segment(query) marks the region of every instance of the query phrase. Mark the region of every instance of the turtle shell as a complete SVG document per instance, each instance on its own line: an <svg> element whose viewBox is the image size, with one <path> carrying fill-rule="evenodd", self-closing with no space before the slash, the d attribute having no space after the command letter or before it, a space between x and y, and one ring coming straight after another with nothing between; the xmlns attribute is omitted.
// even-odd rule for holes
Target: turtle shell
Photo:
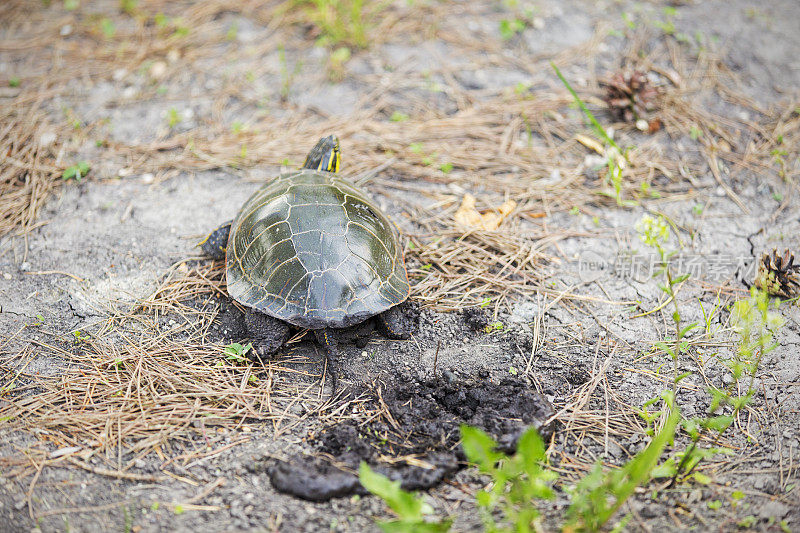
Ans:
<svg viewBox="0 0 800 533"><path fill-rule="evenodd" d="M409 296L409 283L395 226L361 190L330 172L302 169L296 172L282 174L256 191L242 207L232 225L227 247L226 272L229 295L243 304L294 325L313 329L346 327L359 323L404 301Z"/></svg>

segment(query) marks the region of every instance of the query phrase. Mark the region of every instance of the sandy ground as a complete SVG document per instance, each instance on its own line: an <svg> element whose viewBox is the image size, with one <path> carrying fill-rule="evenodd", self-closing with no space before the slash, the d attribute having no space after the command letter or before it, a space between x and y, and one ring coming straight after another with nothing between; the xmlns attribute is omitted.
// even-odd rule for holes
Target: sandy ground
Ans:
<svg viewBox="0 0 800 533"><path fill-rule="evenodd" d="M511 40L502 41L497 26L512 10L494 3L452 3L433 12L449 14L414 33L390 32L345 63L342 81L328 81L328 51L309 45L302 26L272 27L253 12L221 12L212 22L221 37L201 54L184 49L180 58L165 59L166 74L154 80L151 61L137 70L110 70L110 77L88 70L43 104L54 125L74 117L92 128L73 133L62 159L92 161L91 179L58 187L37 215L40 225L21 236L10 234L0 240L0 343L6 372L26 357L26 373L36 376L58 375L70 359L42 348L52 342L68 348L75 331L92 332L110 313L150 295L171 265L197 257L196 241L218 224L230 219L247 197L287 161L295 166L317 138L282 145L278 124L358 121L374 104L376 87L390 86L380 99L387 129L396 110L421 123L480 114L482 105L523 84L532 95L564 91L546 62L559 56L564 74L581 90L617 67L629 41L615 33L627 30L622 12L632 13L640 27L666 16L658 4L572 2L536 2L534 22ZM575 437L577 430L556 434L551 443L553 457L581 459L564 467L574 474L597 460L619 465L644 439L632 410L665 388L667 356L642 356L669 332L669 314L642 314L664 301L655 281L644 272L631 277L612 268L621 253L636 251L651 260L632 228L644 212L661 212L674 221L684 242L683 254L701 267L679 296L686 321L703 320L702 308L747 295L740 279L751 275L756 254L771 247L800 249L800 214L796 186L759 167L735 168L721 176L740 206L705 165L688 182L665 184L663 197L627 209L597 197L579 206L549 198L541 181L531 181L529 198L545 216L516 226L549 257L538 296L508 298L491 319L505 326L492 333L470 330L461 314L424 305L419 330L411 342L374 338L364 350L348 346L341 374L345 382L365 381L405 369L425 375L437 367L467 373L486 368L494 378L521 371L558 408L586 383L574 375L599 376L601 384L587 409L614 428L612 435L588 424L586 442ZM222 429L217 446L242 441L184 467L162 465L188 441L139 458L128 472L160 476L158 481L123 479L97 473L117 465L116 450L87 459L96 472L61 463L11 476L26 448L55 451L46 432L2 421L2 455L9 460L0 476L0 531L185 531L196 530L371 531L376 517L389 516L382 502L369 496L311 504L274 491L258 460L312 450L306 436L324 424L311 407L291 429L276 436L273 424L249 421L246 429ZM752 412L743 413L723 442L734 454L713 459L704 470L711 483L685 482L652 498L643 490L622 511L632 513L629 530L731 530L748 517L743 529L778 530L780 521L800 529L798 474L800 346L797 305L786 304L779 346L762 361ZM800 4L789 0L767 3L709 1L678 4L673 20L677 33L704 36L741 83L736 89L764 108L799 97ZM469 168L455 168L451 184L431 180L422 192L406 185L418 179L403 169L413 155L402 151L371 162L357 148L377 137L373 132L345 131L342 135L343 173L353 176L390 160L390 165L364 186L408 234L422 231L413 216L449 194L455 206L465 190L499 203L508 192ZM200 132L228 131L239 122L276 140L266 148L247 146L253 157L238 169L208 161L195 170L170 165L170 158L185 158L188 150L166 151L140 165L138 147ZM724 385L730 374L714 355L732 350L724 309L710 321L718 336L698 334L681 369L695 372L677 396L686 416L704 414L707 384ZM468 469L427 494L437 514L455 516L455 531L474 530L480 523L468 496L482 481ZM94 12L125 24L116 3L88 3L69 13L56 1L41 15L79 31ZM654 138L663 158L695 164L702 159L688 131L679 138L661 131ZM10 46L0 48L0 77L48 69ZM733 120L746 120L748 111L706 95L703 108ZM320 372L324 360L310 342L291 349L309 371ZM563 495L543 507L546 531L555 527L568 499ZM281 102L282 78L281 41L293 79L285 102ZM562 119L580 127L580 114L563 104ZM5 30L8 42L33 29L18 25ZM534 237L550 232L562 235L553 245ZM169 128L169 109L177 109L182 121ZM386 135L390 149L403 137L402 131ZM559 174L547 172L536 179L559 180ZM482 48L462 37L479 35ZM580 298L556 301L561 291ZM587 274L588 260L603 266ZM580 47L592 42L592 52L583 56ZM708 509L712 500L722 501L720 510ZM623 139L643 136L630 128ZM492 151L475 155L492 162ZM421 263L415 256L409 264L418 271Z"/></svg>

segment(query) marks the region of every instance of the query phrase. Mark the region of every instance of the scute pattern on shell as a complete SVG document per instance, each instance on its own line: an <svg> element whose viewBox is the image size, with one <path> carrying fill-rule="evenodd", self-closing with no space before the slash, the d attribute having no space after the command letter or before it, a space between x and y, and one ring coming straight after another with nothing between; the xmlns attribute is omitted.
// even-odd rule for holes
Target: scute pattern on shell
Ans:
<svg viewBox="0 0 800 533"><path fill-rule="evenodd" d="M239 302L297 326L315 329L345 327L358 323L404 301L409 295L408 279L395 227L359 189L329 172L303 169L292 173L282 174L258 190L243 206L232 225L227 250L227 281L229 294Z"/></svg>

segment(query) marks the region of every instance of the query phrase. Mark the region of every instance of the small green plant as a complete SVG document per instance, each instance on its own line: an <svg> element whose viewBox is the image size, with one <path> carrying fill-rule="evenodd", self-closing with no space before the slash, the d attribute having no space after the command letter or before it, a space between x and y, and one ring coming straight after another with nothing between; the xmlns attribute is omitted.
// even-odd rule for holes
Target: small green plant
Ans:
<svg viewBox="0 0 800 533"><path fill-rule="evenodd" d="M618 206L630 206L637 205L636 201L622 199L622 187L623 171L629 163L629 148L623 151L603 127L559 70L555 63L551 62L551 66L559 79L571 94L577 106L581 110L590 126L604 145L605 166L607 167L605 182L610 182L614 189L614 195Z"/></svg>
<svg viewBox="0 0 800 533"><path fill-rule="evenodd" d="M752 286L750 297L734 303L731 312L731 321L734 331L739 337L737 347L732 357L724 361L733 376L732 383L722 390L712 386L708 391L712 398L707 416L688 419L683 422L684 428L691 438L691 444L685 452L680 452L665 465L671 475L671 485L681 478L692 476L697 480L699 473L694 473L695 469L702 461L720 453L731 454L730 450L715 445L744 408L750 403L755 392L754 384L760 363L764 355L775 349L779 345L773 339L785 322L777 310L781 300L770 301L768 294ZM711 447L703 448L697 447L700 440L710 432L714 437ZM737 385L744 378L749 379L745 394L739 394ZM716 414L726 407L731 410L730 414ZM732 498L738 493L744 496L740 491L735 491Z"/></svg>
<svg viewBox="0 0 800 533"><path fill-rule="evenodd" d="M233 343L224 348L224 352L226 355L226 359L230 361L241 362L248 362L248 359L246 357L247 353L252 349L252 343L248 343L247 345L243 345L239 343Z"/></svg>
<svg viewBox="0 0 800 533"><path fill-rule="evenodd" d="M663 7L663 12L665 16L665 20L654 21L653 24L660 29L667 35L675 35L676 29L674 22L674 18L677 13L677 9L671 6ZM687 40L685 39L677 39L680 40Z"/></svg>
<svg viewBox="0 0 800 533"><path fill-rule="evenodd" d="M120 6L120 10L125 13L131 16L136 15L138 8L138 0L120 0L119 4Z"/></svg>
<svg viewBox="0 0 800 533"><path fill-rule="evenodd" d="M10 87L15 88L20 86L20 78L15 76L9 79L8 84Z"/></svg>
<svg viewBox="0 0 800 533"><path fill-rule="evenodd" d="M484 327L484 332L487 334L492 333L498 331L502 331L504 328L504 324L501 322L497 321L489 324Z"/></svg>
<svg viewBox="0 0 800 533"><path fill-rule="evenodd" d="M761 358L775 348L774 336L783 324L783 319L777 312L778 300L772 305L767 294L752 287L750 298L735 302L731 314L731 321L735 332L740 338L736 352L725 363L733 377L731 384L723 389L712 387L708 389L711 399L707 415L682 420L682 428L689 436L691 443L686 450L677 453L653 471L654 477L670 477L670 486L680 479L691 478L700 483L706 484L711 481L706 475L694 470L703 461L721 453L732 453L726 448L717 447L716 443L732 424L739 412L749 404L755 391L753 387ZM673 275L669 259L676 253L668 248L669 228L662 216L655 218L645 214L637 224L636 228L642 241L658 252L660 269L655 275L663 275L664 283L659 287L668 297L666 304L672 303L672 320L675 331L675 338L657 342L656 346L668 354L673 361L672 398L676 397L679 383L692 372L679 373L679 356L688 352L687 333L700 326L697 321L684 326L679 308L676 293L677 286L689 278L688 274ZM657 398L643 404L640 414L650 428L655 420L664 414L664 410L652 412L648 409ZM708 314L701 304L707 333L710 333L710 319L720 309L716 305ZM737 383L744 377L750 377L745 394L738 394ZM714 435L712 446L701 448L697 444L709 433ZM731 413L719 413L727 408Z"/></svg>
<svg viewBox="0 0 800 533"><path fill-rule="evenodd" d="M100 23L101 30L106 39L112 39L116 33L116 27L114 23L111 19L107 18L103 18Z"/></svg>
<svg viewBox="0 0 800 533"><path fill-rule="evenodd" d="M167 113L168 125L170 128L174 128L182 121L182 117L175 107L171 107Z"/></svg>
<svg viewBox="0 0 800 533"><path fill-rule="evenodd" d="M535 429L531 428L520 437L516 453L510 457L496 450L497 444L489 435L479 429L461 425L462 446L468 460L477 466L480 471L491 476L492 482L489 489L479 491L476 495L476 501L481 511L482 519L488 531L529 531L539 516L539 511L533 504L535 500L546 500L553 499L555 494L551 486L557 477L556 473L541 466L546 462L545 445ZM504 520L516 526L512 528L504 528L496 522L494 512L497 508L501 509Z"/></svg>
<svg viewBox="0 0 800 533"><path fill-rule="evenodd" d="M543 530L536 501L553 499L556 495L552 486L559 475L547 467L546 446L535 429L530 428L519 439L516 453L510 456L498 451L496 440L479 429L462 424L461 430L462 446L467 459L492 481L474 496L487 532L496 533L517 533ZM562 530L569 533L601 530L639 486L649 481L666 445L672 441L680 416L671 394L667 392L665 400L670 410L661 430L642 451L620 468L607 470L598 465L570 491L571 501ZM425 520L425 516L432 514L433 510L414 494L401 490L399 481L392 482L362 463L360 470L360 482L372 493L382 498L398 516L397 520L377 524L386 532L444 532L449 530L450 520Z"/></svg>
<svg viewBox="0 0 800 533"><path fill-rule="evenodd" d="M173 18L168 16L161 12L159 12L154 15L154 23L159 30L162 36L169 36L169 30L172 30L171 37L186 37L189 33L189 27L184 26L180 18Z"/></svg>
<svg viewBox="0 0 800 533"><path fill-rule="evenodd" d="M669 227L662 216L655 218L645 214L635 226L641 240L658 253L660 269L654 275L663 276L665 283L659 287L673 304L673 312L671 316L675 330L675 338L657 342L656 346L669 354L673 361L673 374L672 391L676 394L679 381L689 374L679 374L679 356L688 350L688 344L684 339L687 333L698 327L699 323L695 322L684 326L675 292L676 287L690 277L688 273L676 275L672 272L670 260L677 252L667 247L670 235Z"/></svg>
<svg viewBox="0 0 800 533"><path fill-rule="evenodd" d="M577 484L572 494L572 502L567 512L567 525L563 528L563 532L592 531L600 531L631 495L637 487L649 481L665 448L673 439L681 415L671 394L667 393L664 398L668 414L663 426L646 447L620 469L604 471L599 464Z"/></svg>
<svg viewBox="0 0 800 533"><path fill-rule="evenodd" d="M75 338L76 342L81 341L87 341L91 339L91 335L82 332L79 330L75 330L77 331L73 331L73 335Z"/></svg>
<svg viewBox="0 0 800 533"><path fill-rule="evenodd" d="M398 111L394 111L389 119L393 122L401 122L406 121L409 119L409 115L405 113Z"/></svg>
<svg viewBox="0 0 800 533"><path fill-rule="evenodd" d="M351 50L346 47L338 47L329 55L328 71L329 79L334 82L338 82L343 80L345 75L345 70L344 66L351 57Z"/></svg>
<svg viewBox="0 0 800 533"><path fill-rule="evenodd" d="M226 33L226 41L236 41L238 34L238 22L234 21L230 26Z"/></svg>
<svg viewBox="0 0 800 533"><path fill-rule="evenodd" d="M295 76L299 73L302 66L301 62L296 62L292 70L289 69L284 46L281 43L278 47L278 51L280 67L281 83L281 92L280 90L281 101L286 102L289 98L291 89Z"/></svg>
<svg viewBox="0 0 800 533"><path fill-rule="evenodd" d="M632 30L636 28L636 24L633 19L630 13L628 12L623 12L621 16L627 28Z"/></svg>
<svg viewBox="0 0 800 533"><path fill-rule="evenodd" d="M780 177L785 179L786 175L786 158L789 154L788 150L779 148L776 148L771 151L771 153L774 162L780 167L778 173Z"/></svg>
<svg viewBox="0 0 800 533"><path fill-rule="evenodd" d="M85 161L81 161L76 164L68 167L63 171L62 176L62 180L67 181L73 179L78 182L80 182L82 178L86 176L91 169L89 163Z"/></svg>
<svg viewBox="0 0 800 533"><path fill-rule="evenodd" d="M527 25L524 20L517 18L511 19L502 19L499 24L500 35L503 40L509 40L518 34L523 32Z"/></svg>
<svg viewBox="0 0 800 533"><path fill-rule="evenodd" d="M365 49L369 44L368 34L381 14L388 6L389 2L385 0L377 1L355 0L294 0L286 3L288 9L300 8L308 21L312 23L319 28L320 32L318 43L324 46L344 46Z"/></svg>
<svg viewBox="0 0 800 533"><path fill-rule="evenodd" d="M432 507L415 494L401 489L401 481L391 481L387 477L373 471L366 462L361 462L359 469L359 481L368 491L382 499L398 516L397 520L378 522L378 526L387 533L402 532L427 533L448 532L452 520L447 520L435 522L425 520L425 516L433 514Z"/></svg>

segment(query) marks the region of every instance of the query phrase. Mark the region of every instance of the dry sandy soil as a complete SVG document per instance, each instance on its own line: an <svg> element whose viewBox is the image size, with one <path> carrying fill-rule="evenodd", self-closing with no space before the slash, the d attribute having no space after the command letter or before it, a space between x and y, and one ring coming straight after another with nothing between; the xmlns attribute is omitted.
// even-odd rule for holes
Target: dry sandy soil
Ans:
<svg viewBox="0 0 800 533"><path fill-rule="evenodd" d="M670 336L672 308L649 271L655 257L637 237L634 224L645 214L667 217L677 272L692 271L676 297L685 322L700 320L678 369L692 374L681 382L676 401L686 417L706 414L711 385L745 392L748 380L735 384L724 362L736 351L728 306L746 296L758 254L773 248L799 250L800 6L796 1L548 2L367 2L364 48L353 35L333 36L304 2L189 3L142 0L138 2L10 1L0 6L0 387L0 531L371 531L392 513L375 497L346 496L315 504L273 490L267 471L273 461L318 452L324 428L384 415L363 391L398 379L479 380L485 388L512 377L553 404L555 431L548 441L551 466L559 475L556 500L541 503L543 530L557 530L570 500L565 490L599 461L611 468L622 464L650 441L638 408L670 386L673 362L654 343ZM341 137L344 175L360 182L401 228L419 321L412 341L387 341L376 334L365 348L347 345L339 376L348 392L331 402L322 351L301 338L271 361L248 363L226 360L225 345L242 339L238 311L225 297L220 267L202 259L195 245L210 229L231 218L247 197L273 174L298 165L317 138L332 132ZM780 307L786 322L759 368L752 402L718 440L707 436L700 446L725 448L697 468L704 475L669 486L656 479L625 504L613 522L629 514L628 531L800 529L800 360L797 304L791 300ZM602 80L621 68L642 70L655 87L651 133L615 119L603 100ZM597 154L575 136L596 137L549 64L554 61L621 147L631 147L618 196L597 170ZM452 516L457 532L481 528L473 496L488 480L464 468L424 494L439 517ZM467 229L453 220L466 192L474 195L482 211L517 202L498 230ZM61 180L62 173L82 160L92 168L82 180ZM686 449L689 439L682 430L663 458Z"/></svg>

